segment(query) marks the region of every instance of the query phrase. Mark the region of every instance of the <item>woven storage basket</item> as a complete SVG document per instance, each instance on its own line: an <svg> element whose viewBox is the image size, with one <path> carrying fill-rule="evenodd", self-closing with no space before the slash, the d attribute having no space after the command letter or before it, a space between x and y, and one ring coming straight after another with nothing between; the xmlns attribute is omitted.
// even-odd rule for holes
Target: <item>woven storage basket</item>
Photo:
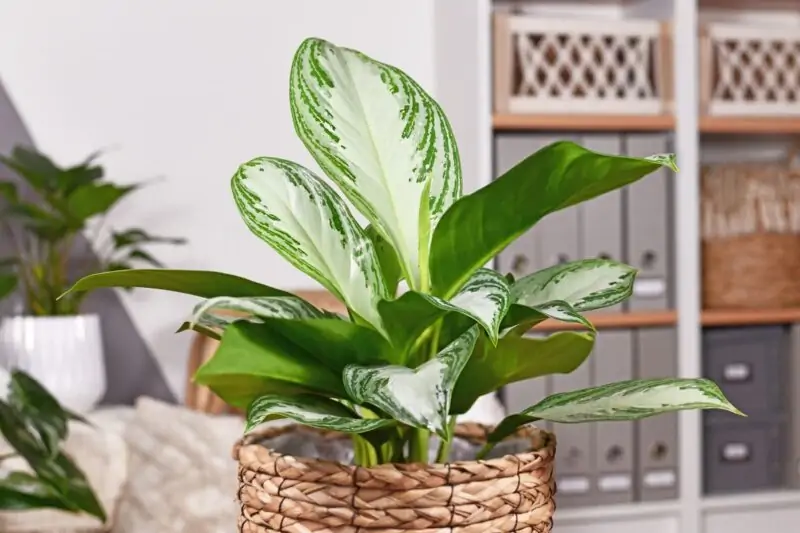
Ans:
<svg viewBox="0 0 800 533"><path fill-rule="evenodd" d="M733 163L706 167L702 177L702 271L703 303L705 308L753 309L794 307L800 305L800 169L794 164Z"/></svg>
<svg viewBox="0 0 800 533"><path fill-rule="evenodd" d="M387 464L369 468L316 459L282 455L263 446L259 442L300 428L290 425L251 434L240 440L234 448L234 457L239 463L239 500L241 504L239 531L246 533L286 532L291 533L381 533L413 531L420 533L493 533L511 532L546 533L551 531L555 488L553 465L556 444L554 435L535 428L522 429L516 436L530 441L530 451L483 461L467 461L444 464ZM476 442L485 442L486 428L472 424L457 426L456 435Z"/></svg>

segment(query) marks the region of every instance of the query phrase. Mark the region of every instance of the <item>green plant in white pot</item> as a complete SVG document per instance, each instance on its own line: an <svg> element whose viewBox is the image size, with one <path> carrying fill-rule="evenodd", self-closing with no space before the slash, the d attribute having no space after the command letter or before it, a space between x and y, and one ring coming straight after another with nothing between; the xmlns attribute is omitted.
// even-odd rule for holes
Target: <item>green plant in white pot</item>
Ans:
<svg viewBox="0 0 800 533"><path fill-rule="evenodd" d="M106 215L125 198L139 189L140 185L118 185L106 179L104 168L96 163L97 154L75 165L61 166L34 149L18 146L7 156L0 156L0 162L5 168L0 171L0 238L5 240L13 251L10 256L0 258L0 299L16 296L14 316L5 317L0 325L0 366L25 370L37 379L68 408L82 412L92 408L105 392L106 377L103 357L100 315L84 311L86 294L76 293L59 298L77 278L92 273L130 268L137 264L162 265L147 248L153 244L182 244L182 239L156 237L139 228L102 232ZM93 250L83 249L81 235L88 237Z"/></svg>
<svg viewBox="0 0 800 533"><path fill-rule="evenodd" d="M451 527L453 531L515 531L525 525L548 532L551 516L553 439L529 426L539 420L567 423L635 419L683 409L719 409L738 412L711 381L670 377L614 383L544 398L479 435L455 422L479 398L514 382L576 370L592 352L596 331L582 313L617 304L630 296L636 271L623 264L598 258L558 265L517 280L486 267L498 253L547 215L628 185L663 167L675 169L672 155L636 158L596 153L566 141L541 148L479 191L463 195L458 147L444 112L418 84L399 69L320 39L307 39L295 54L290 77L290 104L296 132L328 179L294 162L275 157L258 157L241 165L231 179L232 195L247 227L292 264L318 281L347 307L347 317L325 312L289 292L227 274L199 271L135 270L97 274L80 280L69 294L105 287L147 287L193 294L203 298L181 329L192 329L221 340L218 351L193 377L231 404L247 411L249 437L236 449L241 467L242 522L253 531L321 529L338 525L367 525L375 531ZM351 435L355 467L305 458L286 459L270 451L260 424L283 417L308 428ZM539 339L524 333L547 318L580 325L583 331L562 331ZM481 442L472 460L444 465L459 437ZM529 438L529 450L491 460L495 445L514 435ZM365 228L357 222L350 204L369 221ZM398 294L401 280L409 290Z"/></svg>

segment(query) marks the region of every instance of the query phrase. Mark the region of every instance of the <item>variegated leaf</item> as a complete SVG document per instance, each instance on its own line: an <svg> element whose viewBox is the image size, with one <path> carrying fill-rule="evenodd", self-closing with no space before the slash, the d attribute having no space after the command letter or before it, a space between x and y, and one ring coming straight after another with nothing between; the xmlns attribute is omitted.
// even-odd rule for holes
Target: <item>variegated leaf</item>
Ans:
<svg viewBox="0 0 800 533"><path fill-rule="evenodd" d="M535 325L549 318L563 322L579 324L594 332L596 328L589 320L574 309L571 305L564 301L551 301L534 307L517 304L512 304L501 325L502 337L518 337L526 333Z"/></svg>
<svg viewBox="0 0 800 533"><path fill-rule="evenodd" d="M668 168L674 172L679 172L679 169L674 154L665 153L663 154L656 154L649 156L645 157L646 160L652 161L660 164Z"/></svg>
<svg viewBox="0 0 800 533"><path fill-rule="evenodd" d="M320 39L310 38L302 43L295 55L291 69L290 96L291 111L297 134L325 172L396 250L407 280L412 288L420 289L420 263L419 256L420 220L417 212L426 182L430 179L429 207L432 230L443 213L462 193L461 167L456 142L447 118L440 107L413 79L397 68L377 61L357 51L339 47Z"/></svg>
<svg viewBox="0 0 800 533"><path fill-rule="evenodd" d="M453 389L474 348L479 329L474 326L431 359L415 369L395 365L377 366L359 366L353 365L346 367L343 374L345 388L348 394L353 400L362 405L373 406L402 423L415 427L428 429L447 439L448 417Z"/></svg>
<svg viewBox="0 0 800 533"><path fill-rule="evenodd" d="M508 281L499 273L491 269L481 268L475 272L460 291L450 300L450 304L462 310L462 312L474 318L486 331L492 340L496 342L500 325L509 307L510 299Z"/></svg>
<svg viewBox="0 0 800 533"><path fill-rule="evenodd" d="M444 315L454 313L462 315L481 326L492 341L496 343L499 333L500 325L509 307L509 288L507 280L494 270L484 268L476 271L464 287L449 301L427 294L409 291L396 300L379 302L379 309L389 336L393 344L399 351L406 352L424 330ZM459 334L469 327L469 323L464 328L459 330Z"/></svg>
<svg viewBox="0 0 800 533"><path fill-rule="evenodd" d="M664 413L692 409L718 409L742 415L740 411L729 402L716 384L706 379L658 378L656 379L630 380L584 389L551 395L535 405L503 420L489 438L490 443L498 442L515 431L519 426L539 420L545 420L560 423L573 423L607 421L631 421Z"/></svg>
<svg viewBox="0 0 800 533"><path fill-rule="evenodd" d="M304 300L296 297L218 297L208 299L196 305L190 318L179 330L192 329L218 339L226 327L237 320L245 320L258 323L262 322L262 318L304 319L334 317L334 314L320 310Z"/></svg>
<svg viewBox="0 0 800 533"><path fill-rule="evenodd" d="M635 268L613 261L601 259L586 259L557 265L541 270L517 280L511 287L512 302L532 307L536 307L556 301L564 301L578 312L594 310L617 304L628 298L631 294L636 273Z"/></svg>
<svg viewBox="0 0 800 533"><path fill-rule="evenodd" d="M273 395L267 395L258 398L248 408L245 432L251 431L261 424L276 419L287 418L304 425L316 428L354 434L364 433L395 425L396 421L388 419L366 419L361 417L355 412L341 403L321 396L311 395L297 395L293 396Z"/></svg>
<svg viewBox="0 0 800 533"><path fill-rule="evenodd" d="M249 229L265 241L292 264L315 279L343 301L353 311L381 331L381 321L376 309L377 301L388 296L373 245L336 192L321 179L309 170L292 162L274 158L260 157L242 165L232 180L232 189L237 206Z"/></svg>

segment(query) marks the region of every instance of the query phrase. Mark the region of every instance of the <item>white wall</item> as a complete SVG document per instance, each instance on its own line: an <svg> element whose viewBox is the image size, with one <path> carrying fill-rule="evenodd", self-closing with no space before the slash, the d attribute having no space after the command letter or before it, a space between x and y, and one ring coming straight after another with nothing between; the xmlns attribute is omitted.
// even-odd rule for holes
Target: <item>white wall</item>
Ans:
<svg viewBox="0 0 800 533"><path fill-rule="evenodd" d="M317 36L358 49L403 68L429 90L434 91L433 0L380 1L376 0L149 0L126 1L0 0L0 76L39 147L62 162L73 162L99 148L111 149L103 159L112 178L125 183L162 176L162 180L138 193L114 213L109 225L144 227L151 232L188 237L190 247L163 250L159 255L173 268L209 269L233 273L285 288L312 288L313 282L290 267L241 224L229 194L228 180L239 163L259 155L277 155L314 166L292 129L288 104L288 74L293 50L306 36ZM173 334L195 299L153 291L140 291L123 297L136 323L162 365L173 390L182 393L189 336Z"/></svg>

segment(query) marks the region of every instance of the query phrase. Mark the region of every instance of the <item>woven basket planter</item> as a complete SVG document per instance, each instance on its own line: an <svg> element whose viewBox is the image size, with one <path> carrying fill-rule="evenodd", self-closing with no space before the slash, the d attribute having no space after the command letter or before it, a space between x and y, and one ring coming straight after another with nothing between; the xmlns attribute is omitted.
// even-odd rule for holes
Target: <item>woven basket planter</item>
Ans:
<svg viewBox="0 0 800 533"><path fill-rule="evenodd" d="M754 309L800 307L800 187L800 170L788 164L746 164L732 163L704 168L702 191L702 271L703 305L709 309Z"/></svg>
<svg viewBox="0 0 800 533"><path fill-rule="evenodd" d="M555 451L555 436L536 428L527 428L514 436L530 442L530 451L481 461L465 461L442 464L388 464L367 468L312 458L295 457L278 453L264 446L261 442L300 428L292 425L253 433L240 440L234 448L234 457L239 463L239 500L241 504L239 531L246 533L286 532L291 533L382 533L411 531L422 533L550 532L555 508L553 466ZM485 441L486 428L470 424L457 427L456 436L475 442ZM343 438L332 434L329 438Z"/></svg>

